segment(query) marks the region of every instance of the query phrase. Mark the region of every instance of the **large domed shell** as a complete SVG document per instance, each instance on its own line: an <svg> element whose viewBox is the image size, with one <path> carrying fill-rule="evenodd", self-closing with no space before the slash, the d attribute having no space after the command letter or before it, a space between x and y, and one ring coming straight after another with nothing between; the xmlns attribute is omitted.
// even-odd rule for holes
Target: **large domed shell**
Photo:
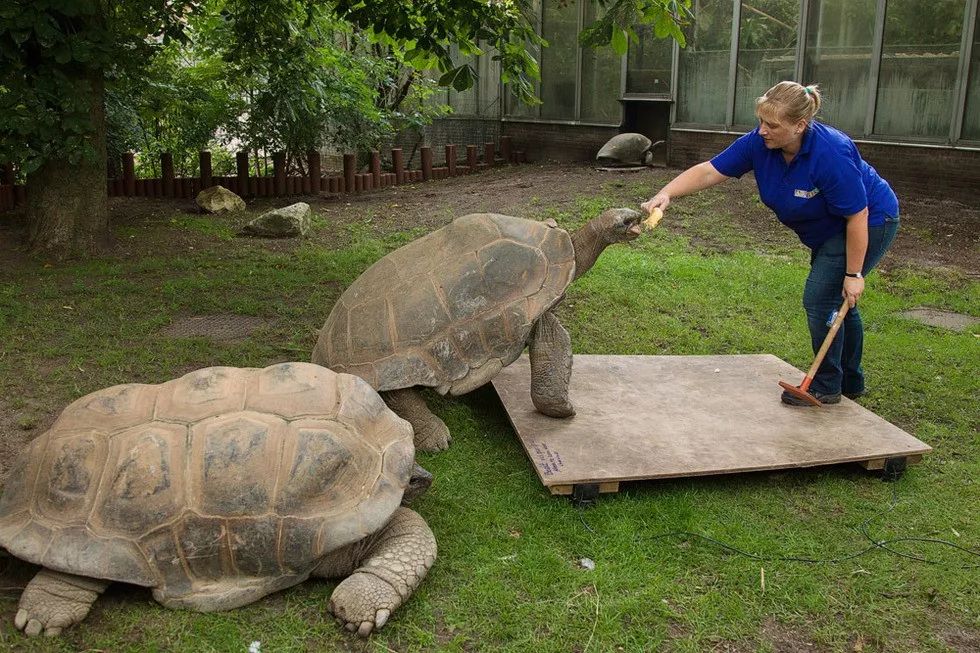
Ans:
<svg viewBox="0 0 980 653"><path fill-rule="evenodd" d="M615 136L602 146L596 156L596 160L600 163L607 166L635 166L646 165L650 162L648 155L653 145L650 139L640 133L623 133Z"/></svg>
<svg viewBox="0 0 980 653"><path fill-rule="evenodd" d="M305 575L323 554L366 537L385 524L399 504L415 461L411 426L396 416L364 380L308 363L285 363L261 369L206 368L161 385L117 386L88 395L67 407L51 429L28 445L13 468L0 503L0 545L22 559L68 573L185 591L203 580L236 576Z"/></svg>
<svg viewBox="0 0 980 653"><path fill-rule="evenodd" d="M505 366L520 356L536 320L559 301L575 274L574 250L568 233L552 224L486 213L467 215L383 257L356 279L336 302L323 328L313 354L313 361L339 371L356 374L381 391L421 385L458 395L473 387L467 379L487 380L480 372Z"/></svg>

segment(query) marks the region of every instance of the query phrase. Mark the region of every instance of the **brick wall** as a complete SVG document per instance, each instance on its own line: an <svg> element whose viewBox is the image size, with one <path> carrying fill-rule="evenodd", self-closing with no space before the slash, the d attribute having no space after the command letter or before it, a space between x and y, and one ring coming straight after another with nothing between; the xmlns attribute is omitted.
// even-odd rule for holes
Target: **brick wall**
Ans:
<svg viewBox="0 0 980 653"><path fill-rule="evenodd" d="M740 135L712 132L691 132L672 130L669 137L668 166L675 168L685 168L709 159L733 142Z"/></svg>
<svg viewBox="0 0 980 653"><path fill-rule="evenodd" d="M417 132L405 131L398 134L392 142L384 145L382 151L387 154L391 147L402 147L406 167L419 168L421 164L418 148L422 145L429 145L436 149L435 159L440 166L444 156L442 146L449 144L457 144L457 156L462 160L465 156L467 144L477 145L482 156L484 142L498 143L501 132L501 121L475 118L439 118L422 130L421 137Z"/></svg>
<svg viewBox="0 0 980 653"><path fill-rule="evenodd" d="M980 151L933 147L925 147L872 143L857 143L863 157L889 182L899 195L917 195L954 200L973 205L980 203ZM737 138L737 134L680 131L672 129L670 139L669 166L683 168L711 158Z"/></svg>
<svg viewBox="0 0 980 653"><path fill-rule="evenodd" d="M514 150L523 150L528 161L556 160L561 161L592 161L603 144L620 132L617 127L606 127L506 121L502 123L501 133L512 137Z"/></svg>
<svg viewBox="0 0 980 653"><path fill-rule="evenodd" d="M950 199L974 206L980 205L980 151L973 151L949 148L929 148L871 143L859 143L858 147L864 157L883 177L889 181L900 197L904 194Z"/></svg>

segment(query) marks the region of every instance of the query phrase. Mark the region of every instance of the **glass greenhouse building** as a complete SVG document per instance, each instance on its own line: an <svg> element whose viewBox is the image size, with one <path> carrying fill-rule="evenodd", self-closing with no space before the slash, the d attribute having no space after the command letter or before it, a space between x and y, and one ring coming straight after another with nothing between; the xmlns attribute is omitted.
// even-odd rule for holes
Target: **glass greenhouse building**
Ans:
<svg viewBox="0 0 980 653"><path fill-rule="evenodd" d="M980 30L977 0L693 0L693 20L685 27L686 47L654 38L649 28L638 28L639 38L623 57L606 48L595 50L578 46L577 34L594 19L595 4L590 0L535 0L536 27L550 45L538 54L542 75L537 90L542 104L529 107L516 102L501 86L493 62L484 54L476 64L481 77L477 86L463 93L449 91L444 99L456 110L450 122L467 121L470 129L482 121L483 134L509 134L533 158L588 159L612 134L635 130L668 143L663 157L671 166L687 166L709 157L755 125L754 100L775 82L786 79L820 84L825 98L820 118L853 136L867 159L898 185L975 201L980 193Z"/></svg>

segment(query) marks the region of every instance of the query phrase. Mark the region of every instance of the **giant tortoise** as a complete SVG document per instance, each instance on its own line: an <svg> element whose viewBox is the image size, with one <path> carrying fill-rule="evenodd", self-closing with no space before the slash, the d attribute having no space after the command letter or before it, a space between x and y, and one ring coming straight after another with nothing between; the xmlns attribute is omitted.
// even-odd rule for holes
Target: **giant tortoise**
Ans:
<svg viewBox="0 0 980 653"><path fill-rule="evenodd" d="M16 462L0 502L0 545L14 555L43 567L23 591L14 625L29 635L54 634L82 620L109 582L118 581L150 587L155 600L168 607L210 611L233 609L312 577L347 577L333 591L328 610L350 630L366 635L384 625L392 612L408 598L436 559L436 543L422 517L400 505L425 489L432 478L415 464L411 426L391 412L364 380L308 363L283 363L262 369L219 367L202 369L160 385L122 384L84 396L67 407L49 431L31 442Z"/></svg>
<svg viewBox="0 0 980 653"><path fill-rule="evenodd" d="M444 395L461 395L485 384L530 346L531 397L538 412L557 418L575 414L567 395L572 362L570 337L553 313L570 283L590 269L606 246L635 239L641 232L641 214L633 209L609 209L570 235L552 221L542 222L489 213L469 214L384 256L357 278L335 303L319 335L311 360L340 372L359 375L380 392L390 407L413 425L416 446L425 451L443 450L450 442L448 428L428 408L416 388L425 385Z"/></svg>
<svg viewBox="0 0 980 653"><path fill-rule="evenodd" d="M663 141L652 142L648 137L638 133L622 133L611 138L597 153L596 160L601 164L608 167L618 167L651 166L653 161L653 148L664 143Z"/></svg>

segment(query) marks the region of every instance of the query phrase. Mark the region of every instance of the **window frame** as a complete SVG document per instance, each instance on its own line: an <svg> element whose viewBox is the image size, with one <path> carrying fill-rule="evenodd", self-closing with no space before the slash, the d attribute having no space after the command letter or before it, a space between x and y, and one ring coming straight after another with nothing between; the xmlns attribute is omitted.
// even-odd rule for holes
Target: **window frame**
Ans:
<svg viewBox="0 0 980 653"><path fill-rule="evenodd" d="M573 119L541 118L540 104L534 107L534 116L521 116L511 114L512 94L501 81L501 94L507 97L507 106L503 107L501 121L506 122L518 122L602 127L619 127L622 123L624 116L624 110L621 101L619 111L619 119L615 122L605 122L590 120L582 120L581 116L582 74L584 46L579 45L576 49L575 74L575 97L573 113ZM584 23L586 12L586 3L592 0L576 0L577 34L581 32L584 27ZM542 0L538 6L537 21L537 29L539 36L543 30L543 23L544 3L552 0ZM622 90L625 84L624 68L620 68L620 100L622 99ZM541 97L541 79L534 82L536 96ZM624 67L626 60L625 53L622 57ZM539 55L539 60L544 58Z"/></svg>
<svg viewBox="0 0 980 653"><path fill-rule="evenodd" d="M953 89L953 102L949 133L942 137L887 136L874 134L874 122L880 79L880 69L884 42L885 14L889 0L877 0L868 80L869 89L863 133L853 135L858 142L949 147L960 149L980 149L980 140L963 139L963 128L971 73L980 77L980 70L976 70L972 60L972 53L975 40L980 0L966 0L956 80ZM729 71L726 98L726 116L724 124L677 122L676 111L678 96L677 82L679 62L679 48L675 42L672 87L671 129L683 131L713 131L723 133L743 133L756 127L735 122L736 90L741 24L741 0L732 0L732 24L730 44ZM808 30L813 0L800 0L798 30L794 68L797 81L803 82L802 77L806 62L807 48L810 44ZM628 98L625 94L625 60L622 77L623 99Z"/></svg>

